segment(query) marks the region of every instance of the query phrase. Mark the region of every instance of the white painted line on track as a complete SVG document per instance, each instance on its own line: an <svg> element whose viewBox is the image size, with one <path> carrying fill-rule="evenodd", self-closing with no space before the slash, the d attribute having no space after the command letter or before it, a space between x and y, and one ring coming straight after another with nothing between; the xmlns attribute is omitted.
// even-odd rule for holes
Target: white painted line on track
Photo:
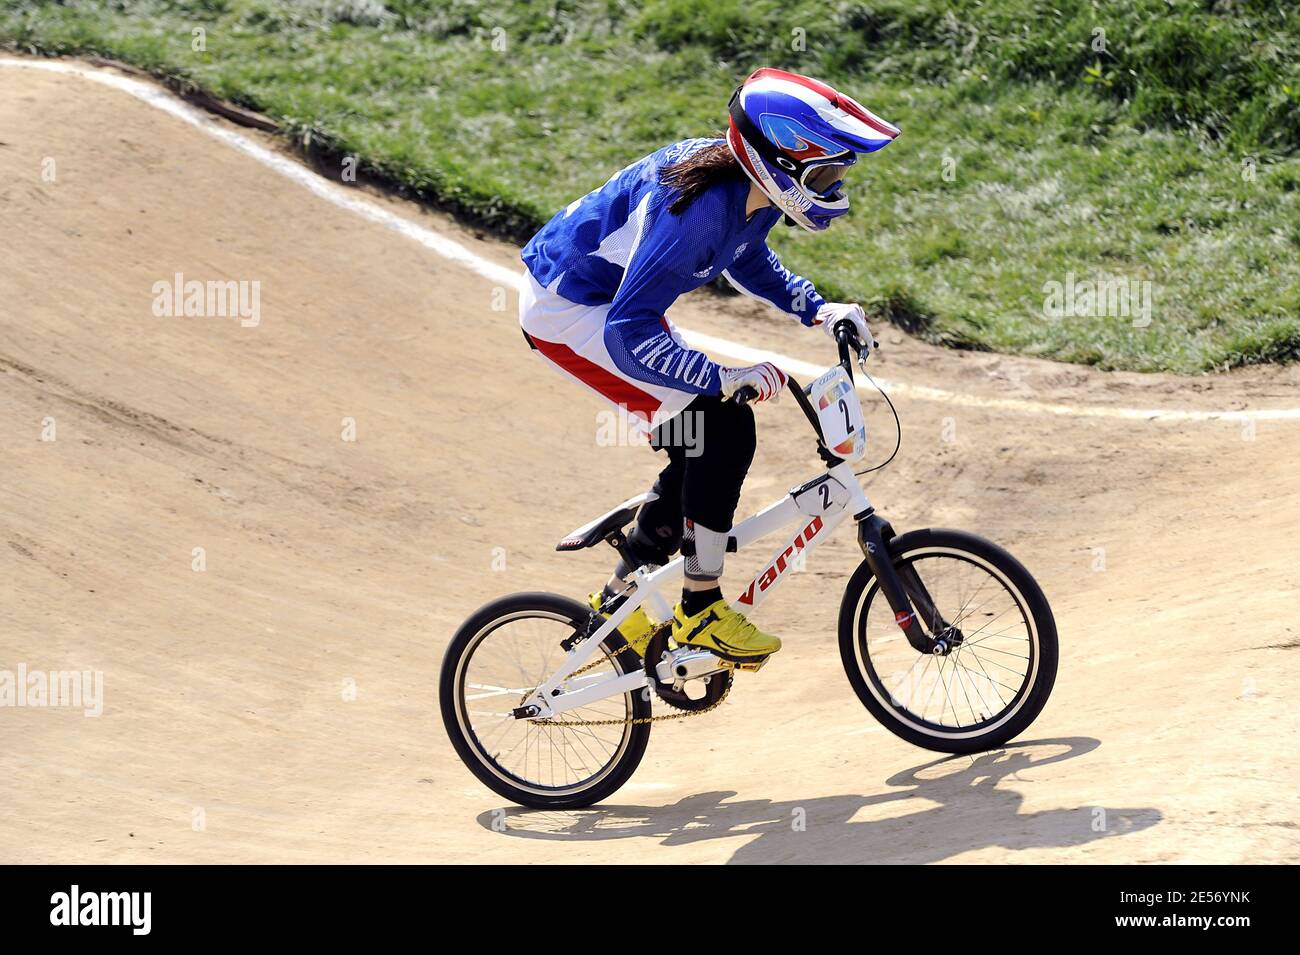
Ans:
<svg viewBox="0 0 1300 955"><path fill-rule="evenodd" d="M496 264L447 237L392 212L361 194L325 179L297 161L265 147L218 122L161 87L108 70L55 60L31 60L0 57L0 67L35 69L76 76L120 90L199 129L309 190L320 198L415 241L436 254L498 284L520 290L523 268L513 269ZM878 384L893 395L960 406L1031 414L1174 422L1300 420L1300 408L1233 411L1208 411L1173 409L1140 409L1043 402L1028 399L987 397L877 378ZM814 379L826 369L806 361L766 351L700 332L680 329L685 338L695 347L721 353L744 362L771 361L798 376ZM864 392L873 390L865 380L858 385Z"/></svg>

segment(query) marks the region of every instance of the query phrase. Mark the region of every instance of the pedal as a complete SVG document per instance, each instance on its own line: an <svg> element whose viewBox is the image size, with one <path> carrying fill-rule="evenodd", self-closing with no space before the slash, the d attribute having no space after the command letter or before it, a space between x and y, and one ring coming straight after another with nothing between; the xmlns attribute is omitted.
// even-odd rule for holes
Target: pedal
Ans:
<svg viewBox="0 0 1300 955"><path fill-rule="evenodd" d="M770 654L765 656L755 658L744 662L718 657L718 662L721 668L729 670L741 670L751 672L757 672L764 666L770 657Z"/></svg>

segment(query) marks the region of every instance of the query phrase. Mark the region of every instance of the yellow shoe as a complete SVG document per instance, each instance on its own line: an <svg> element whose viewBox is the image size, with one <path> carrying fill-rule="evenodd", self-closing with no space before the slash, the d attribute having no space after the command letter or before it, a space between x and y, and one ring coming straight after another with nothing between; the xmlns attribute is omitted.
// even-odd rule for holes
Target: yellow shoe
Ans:
<svg viewBox="0 0 1300 955"><path fill-rule="evenodd" d="M679 602L674 611L672 638L678 645L689 645L709 650L721 658L738 663L753 663L778 651L782 644L777 637L762 632L724 600L718 600L693 616L687 616Z"/></svg>
<svg viewBox="0 0 1300 955"><path fill-rule="evenodd" d="M618 631L637 654L644 657L655 626L643 608L639 607L618 627ZM605 598L599 591L589 595L589 606L599 614Z"/></svg>

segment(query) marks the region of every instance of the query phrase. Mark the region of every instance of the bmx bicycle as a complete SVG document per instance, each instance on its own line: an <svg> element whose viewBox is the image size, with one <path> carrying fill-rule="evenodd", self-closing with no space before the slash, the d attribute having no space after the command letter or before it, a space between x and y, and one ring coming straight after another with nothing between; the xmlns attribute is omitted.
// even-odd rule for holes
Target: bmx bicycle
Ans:
<svg viewBox="0 0 1300 955"><path fill-rule="evenodd" d="M840 361L806 388L787 382L814 431L826 472L792 488L782 499L732 527L727 550L739 550L784 527L794 532L737 599L748 614L846 520L855 522L863 560L847 581L839 612L838 639L842 665L861 703L886 729L921 748L948 753L972 753L997 748L1026 729L1044 707L1055 680L1058 652L1055 622L1044 593L1025 567L1002 547L959 529L925 528L898 535L869 502L852 467L866 452L867 436L851 358L864 362L870 346L857 341L848 322L836 330ZM492 791L525 807L549 809L581 808L607 798L629 779L645 753L652 723L706 713L722 704L731 688L734 671L763 665L741 665L671 640L671 594L682 584L684 557L662 566L641 567L631 575L625 601L607 615L564 595L535 592L506 595L479 608L459 628L447 648L440 675L440 706L445 729L463 763ZM606 542L627 558L624 529L654 492L639 494L566 536L556 550L578 550ZM657 624L642 658L620 635L618 627L641 605ZM741 389L735 400L751 400L754 392ZM670 712L651 714L656 699Z"/></svg>

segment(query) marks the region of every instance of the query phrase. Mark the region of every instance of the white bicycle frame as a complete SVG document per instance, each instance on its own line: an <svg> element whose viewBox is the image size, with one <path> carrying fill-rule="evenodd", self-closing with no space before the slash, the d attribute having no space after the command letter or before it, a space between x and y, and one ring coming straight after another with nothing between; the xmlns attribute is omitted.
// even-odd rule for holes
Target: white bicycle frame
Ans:
<svg viewBox="0 0 1300 955"><path fill-rule="evenodd" d="M872 508L849 462L841 462L816 478L792 489L785 497L735 526L731 532L736 551L782 528L793 524L797 530L736 601L748 609L757 607L797 564L802 567L808 553L834 532L849 515L862 515ZM602 642L638 608L645 605L648 615L657 622L671 619L672 607L664 595L664 588L677 588L684 577L684 557L650 571L640 567L630 577L636 588L613 614L599 627L571 648L560 668L527 699L521 709L531 710L526 719L544 719L604 698L616 696L650 686L650 679L642 668L624 675L594 674L568 678L598 652Z"/></svg>

